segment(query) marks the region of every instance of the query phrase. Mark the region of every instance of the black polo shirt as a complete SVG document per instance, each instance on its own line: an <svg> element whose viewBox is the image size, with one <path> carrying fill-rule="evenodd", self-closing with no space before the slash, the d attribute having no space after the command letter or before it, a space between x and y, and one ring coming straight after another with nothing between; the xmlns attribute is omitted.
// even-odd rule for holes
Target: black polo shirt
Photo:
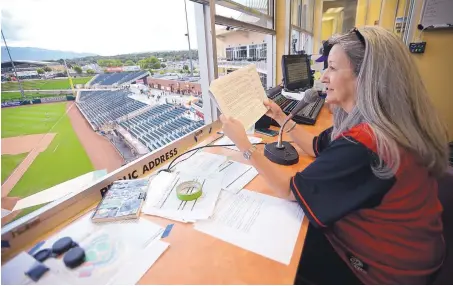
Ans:
<svg viewBox="0 0 453 286"><path fill-rule="evenodd" d="M437 187L436 180L428 174L427 169L419 165L410 153L400 150L401 163L397 173L386 179L377 178L370 167L378 161L373 130L366 124L359 124L331 141L331 127L313 139L313 149L317 159L291 179L290 187L309 220L315 226L322 228L333 247L363 283L396 284L423 284L429 275L439 268L442 262L444 250L441 217L442 208L437 198Z"/></svg>

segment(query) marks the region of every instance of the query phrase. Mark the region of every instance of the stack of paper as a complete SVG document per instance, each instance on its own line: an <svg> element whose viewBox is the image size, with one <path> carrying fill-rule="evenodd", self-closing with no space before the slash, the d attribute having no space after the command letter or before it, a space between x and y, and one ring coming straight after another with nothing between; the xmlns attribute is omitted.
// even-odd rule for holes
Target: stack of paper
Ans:
<svg viewBox="0 0 453 286"><path fill-rule="evenodd" d="M182 222L194 222L200 219L207 219L213 214L215 206L221 190L222 177L220 174L204 175L205 176L176 172L172 173L162 172L152 179L150 184L146 202L142 209L143 213L150 215L154 215ZM190 201L183 201L178 198L176 190L178 185L190 181L196 181L200 183L202 187L202 195L198 199Z"/></svg>
<svg viewBox="0 0 453 286"><path fill-rule="evenodd" d="M187 160L182 162L176 166L176 170L186 173L190 173L196 176L207 176L216 174L220 174L222 177L221 189L234 193L238 192L246 186L249 182L255 178L258 173L256 169L249 165L230 160L225 156L204 152L200 152L191 157Z"/></svg>
<svg viewBox="0 0 453 286"><path fill-rule="evenodd" d="M304 215L303 211L297 203L266 195L250 191L244 189L236 195L229 192L222 192L214 214L209 220L199 221L195 223L195 229L240 247L277 261L284 264L289 265L297 239Z"/></svg>

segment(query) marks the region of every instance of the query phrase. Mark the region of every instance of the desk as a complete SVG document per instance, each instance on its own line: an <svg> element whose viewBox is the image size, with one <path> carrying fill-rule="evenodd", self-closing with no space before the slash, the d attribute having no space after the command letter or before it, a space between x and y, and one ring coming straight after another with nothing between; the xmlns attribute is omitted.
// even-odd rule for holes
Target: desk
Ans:
<svg viewBox="0 0 453 286"><path fill-rule="evenodd" d="M192 224L185 224L158 217L143 215L141 216L164 227L171 222L175 224L169 236L162 240L171 244L167 250L147 272L140 280L138 284L293 284L301 254L308 226L308 219L304 219L295 247L291 261L289 266L280 263L248 251L195 230ZM316 135L332 125L332 117L327 108L323 106L315 126L303 126L307 131ZM79 214L69 220L64 221L61 225L51 225L52 229L41 236L33 236L34 243L30 245L20 244L18 251L29 249L33 244L54 234L67 224L87 213L79 210ZM300 155L299 163L292 166L280 166L282 172L294 174L304 168L314 160L306 155L300 149L296 148ZM241 153L230 149L218 147L220 148L208 148L204 151L227 156L234 160L247 164ZM262 177L258 176L246 186L247 189L271 195L274 194ZM198 145L202 146L210 142L220 135L214 133ZM93 186L93 191L88 191L80 197L85 197L89 194L100 196L99 191ZM256 134L266 142L274 142L278 137L269 137ZM264 145L258 145L258 151L263 153ZM94 200L88 209L94 208ZM69 205L63 212L71 210ZM284 134L284 140L291 140Z"/></svg>
<svg viewBox="0 0 453 286"><path fill-rule="evenodd" d="M169 236L162 240L170 243L170 247L141 279L138 284L293 284L302 251L309 220L305 217L297 240L289 267L280 263L243 249L195 230L192 224L180 223L157 217L141 215L147 219L164 226L170 223L175 224ZM315 126L304 126L307 131L316 135L332 125L332 116L324 106L321 111ZM297 147L300 156L298 164L291 166L281 166L281 171L293 174L305 168L313 160ZM247 164L249 162L243 158L242 153L226 148L208 148L204 151L226 156L236 161ZM258 176L244 188L274 196L273 191L269 188L261 176ZM277 137L270 137L257 134L255 136L263 138L263 142L274 142ZM206 142L211 141L220 135L214 134ZM259 144L258 151L263 152L264 146ZM284 135L284 139L289 140L289 136ZM201 145L207 144L204 141Z"/></svg>

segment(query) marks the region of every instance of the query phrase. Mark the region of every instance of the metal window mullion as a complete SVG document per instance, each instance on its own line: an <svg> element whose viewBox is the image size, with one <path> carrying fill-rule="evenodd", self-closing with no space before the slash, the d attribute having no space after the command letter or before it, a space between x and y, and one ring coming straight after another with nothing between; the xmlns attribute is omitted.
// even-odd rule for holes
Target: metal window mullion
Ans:
<svg viewBox="0 0 453 286"><path fill-rule="evenodd" d="M231 0L216 0L216 4L245 14L257 17L263 18L267 20L271 20L272 16L263 13L257 10L238 3Z"/></svg>
<svg viewBox="0 0 453 286"><path fill-rule="evenodd" d="M216 46L212 44L213 39L212 32L211 9L210 5L195 5L194 9L196 21L197 39L199 57L200 83L202 91L203 109L205 124L209 124L217 120L218 114L216 106L209 95L209 88L210 84L217 76L217 60L216 51L212 48ZM215 37L215 31L214 33L214 39Z"/></svg>
<svg viewBox="0 0 453 286"><path fill-rule="evenodd" d="M307 34L313 36L313 33L305 29L295 26L296 25L291 25L291 29L299 32Z"/></svg>
<svg viewBox="0 0 453 286"><path fill-rule="evenodd" d="M246 6L231 0L218 0L213 3L236 11L249 15L257 17L264 18L268 20L271 20L273 16L265 14L255 9ZM210 0L189 0L200 4L206 5L210 5ZM269 5L268 8L269 10Z"/></svg>
<svg viewBox="0 0 453 286"><path fill-rule="evenodd" d="M237 28L244 30L261 33L274 35L276 34L275 30L259 26L244 22L236 20L236 19L224 17L225 16L216 15L215 18L215 24Z"/></svg>

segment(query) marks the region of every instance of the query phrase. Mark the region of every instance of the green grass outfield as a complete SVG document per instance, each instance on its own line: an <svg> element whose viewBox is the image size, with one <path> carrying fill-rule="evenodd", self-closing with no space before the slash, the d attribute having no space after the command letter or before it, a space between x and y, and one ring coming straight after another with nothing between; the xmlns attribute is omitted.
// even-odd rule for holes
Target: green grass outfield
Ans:
<svg viewBox="0 0 453 286"><path fill-rule="evenodd" d="M9 196L25 197L33 194L94 170L90 160L73 129L69 118L65 113L67 102L24 106L19 107L2 109L2 138L23 135L45 133L50 132L57 133L52 142L44 152L41 152L9 194ZM25 209L20 216L30 212L38 207Z"/></svg>
<svg viewBox="0 0 453 286"><path fill-rule="evenodd" d="M66 77L66 79L60 79L38 80L25 80L21 81L24 90L30 90L37 89L44 90L65 89L69 89L70 87L69 81ZM20 90L18 82L3 82L1 85L3 91ZM84 84L88 82L93 77L81 77L77 78L72 79L74 85L79 84ZM3 93L2 96L3 98Z"/></svg>
<svg viewBox="0 0 453 286"><path fill-rule="evenodd" d="M22 153L24 154L10 155L1 155L1 181L2 185L3 183L9 176L13 171L23 160L26 157L28 153Z"/></svg>
<svg viewBox="0 0 453 286"><path fill-rule="evenodd" d="M1 99L3 103L3 101L16 100L20 100L22 99L21 94L20 92L4 92L1 95ZM26 99L42 98L47 97L53 97L60 96L60 94L41 94L24 92L25 98ZM71 94L61 94L64 95L73 95Z"/></svg>

